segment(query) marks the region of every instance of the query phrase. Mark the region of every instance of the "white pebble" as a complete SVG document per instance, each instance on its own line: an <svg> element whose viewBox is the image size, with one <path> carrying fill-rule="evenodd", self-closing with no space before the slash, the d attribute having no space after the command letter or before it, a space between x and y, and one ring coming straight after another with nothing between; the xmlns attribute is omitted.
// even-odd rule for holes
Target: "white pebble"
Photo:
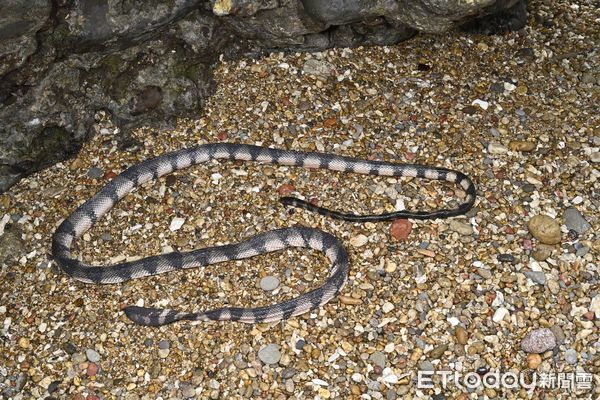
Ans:
<svg viewBox="0 0 600 400"><path fill-rule="evenodd" d="M180 229L184 223L185 222L185 218L176 217L171 221L169 229L172 231L176 231Z"/></svg>
<svg viewBox="0 0 600 400"><path fill-rule="evenodd" d="M505 146L499 143L494 142L490 142L488 145L487 150L490 154L505 154L508 152L508 148Z"/></svg>
<svg viewBox="0 0 600 400"><path fill-rule="evenodd" d="M263 291L272 291L279 287L280 281L277 277L273 276L264 276L260 281L259 285Z"/></svg>
<svg viewBox="0 0 600 400"><path fill-rule="evenodd" d="M393 304L389 302L387 302L383 304L382 309L384 313L387 313L391 311L395 308Z"/></svg>
<svg viewBox="0 0 600 400"><path fill-rule="evenodd" d="M489 106L489 103L485 101L478 99L477 99L472 102L472 105L477 105L484 110L487 110Z"/></svg>
<svg viewBox="0 0 600 400"><path fill-rule="evenodd" d="M494 322L499 323L509 314L509 310L504 307L499 307L495 312L492 319L493 319Z"/></svg>
<svg viewBox="0 0 600 400"><path fill-rule="evenodd" d="M350 244L355 247L360 247L364 245L368 242L368 238L365 235L361 234L359 235L354 237L350 239Z"/></svg>
<svg viewBox="0 0 600 400"><path fill-rule="evenodd" d="M384 368L382 376L381 381L385 383L394 384L398 383L398 376L394 374L390 368Z"/></svg>
<svg viewBox="0 0 600 400"><path fill-rule="evenodd" d="M597 294L592 300L590 306L590 311L594 312L596 318L599 319L600 319L600 294Z"/></svg>

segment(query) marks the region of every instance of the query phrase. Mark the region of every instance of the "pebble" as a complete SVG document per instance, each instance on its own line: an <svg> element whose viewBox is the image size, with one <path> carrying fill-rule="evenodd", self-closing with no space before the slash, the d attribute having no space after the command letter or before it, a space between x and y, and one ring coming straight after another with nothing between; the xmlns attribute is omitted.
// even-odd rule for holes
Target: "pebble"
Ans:
<svg viewBox="0 0 600 400"><path fill-rule="evenodd" d="M492 318L492 319L495 323L499 323L504 320L504 319L508 314L509 316L509 311L507 308L503 307L499 307L495 312Z"/></svg>
<svg viewBox="0 0 600 400"><path fill-rule="evenodd" d="M258 356L261 361L266 364L275 364L279 362L281 358L281 354L278 345L274 344L269 344L259 349Z"/></svg>
<svg viewBox="0 0 600 400"><path fill-rule="evenodd" d="M278 194L282 196L286 196L290 194L296 190L294 186L290 184L282 184L277 190Z"/></svg>
<svg viewBox="0 0 600 400"><path fill-rule="evenodd" d="M534 238L545 244L558 244L561 240L561 232L559 223L554 219L546 215L540 214L530 219L527 225L530 232Z"/></svg>
<svg viewBox="0 0 600 400"><path fill-rule="evenodd" d="M160 340L158 343L159 349L169 349L170 347L170 342L167 340Z"/></svg>
<svg viewBox="0 0 600 400"><path fill-rule="evenodd" d="M477 272L482 278L486 279L490 279L492 278L492 274L490 269L486 268L478 267L476 267Z"/></svg>
<svg viewBox="0 0 600 400"><path fill-rule="evenodd" d="M557 325L554 325L549 328L554 335L556 340L557 345L560 345L564 343L566 337L561 327Z"/></svg>
<svg viewBox="0 0 600 400"><path fill-rule="evenodd" d="M590 156L590 161L593 163L600 163L600 151L594 151L596 152L592 152Z"/></svg>
<svg viewBox="0 0 600 400"><path fill-rule="evenodd" d="M600 294L596 294L594 298L591 301L591 302L589 310L594 313L596 318L600 320Z"/></svg>
<svg viewBox="0 0 600 400"><path fill-rule="evenodd" d="M449 224L450 229L464 236L467 236L473 234L473 229L471 225L471 224L457 220L452 220Z"/></svg>
<svg viewBox="0 0 600 400"><path fill-rule="evenodd" d="M260 280L260 281L259 285L262 290L267 291L272 291L278 288L280 284L280 280L278 278L274 276L269 275L264 277Z"/></svg>
<svg viewBox="0 0 600 400"><path fill-rule="evenodd" d="M507 147L499 143L495 142L490 142L487 147L487 151L491 154L498 155L506 154L509 150Z"/></svg>
<svg viewBox="0 0 600 400"><path fill-rule="evenodd" d="M18 344L22 349L26 349L29 348L30 344L29 339L25 338L27 337L22 337L18 340Z"/></svg>
<svg viewBox="0 0 600 400"><path fill-rule="evenodd" d="M468 336L467 332L464 327L458 326L455 329L455 335L459 344L464 345L466 344L468 340Z"/></svg>
<svg viewBox="0 0 600 400"><path fill-rule="evenodd" d="M509 254L499 254L497 257L498 261L503 262L510 263L514 263L515 261L515 259L513 255Z"/></svg>
<svg viewBox="0 0 600 400"><path fill-rule="evenodd" d="M533 353L535 354L528 354L527 359L527 364L529 369L536 370L542 362L542 357L538 354Z"/></svg>
<svg viewBox="0 0 600 400"><path fill-rule="evenodd" d="M442 357L444 353L448 348L448 344L444 344L436 347L429 352L429 357L433 359L438 359Z"/></svg>
<svg viewBox="0 0 600 400"><path fill-rule="evenodd" d="M552 252L552 250L545 245L542 247L543 246L538 246L531 254L533 258L537 261L544 261L548 258L549 258Z"/></svg>
<svg viewBox="0 0 600 400"><path fill-rule="evenodd" d="M180 229L183 225L185 221L185 218L175 217L171 222L169 228L172 231L176 231Z"/></svg>
<svg viewBox="0 0 600 400"><path fill-rule="evenodd" d="M385 367L387 361L387 357L386 356L383 352L377 351L376 351L369 356L369 360L372 364L377 365L383 368Z"/></svg>
<svg viewBox="0 0 600 400"><path fill-rule="evenodd" d="M185 398L192 398L196 396L196 392L194 388L191 386L186 386L182 391L182 396Z"/></svg>
<svg viewBox="0 0 600 400"><path fill-rule="evenodd" d="M474 106L476 105L479 106L481 109L486 110L487 110L489 106L489 103L480 99L477 99L472 102L473 107Z"/></svg>
<svg viewBox="0 0 600 400"><path fill-rule="evenodd" d="M334 66L330 63L326 61L322 60L313 59L309 59L303 64L302 70L305 74L314 76L321 79L326 79L331 76L334 69Z"/></svg>
<svg viewBox="0 0 600 400"><path fill-rule="evenodd" d="M339 298L340 302L347 305L358 305L362 304L362 300L357 298L352 298L354 297L340 295Z"/></svg>
<svg viewBox="0 0 600 400"><path fill-rule="evenodd" d="M365 235L361 234L360 234L356 236L355 236L350 239L350 244L355 247L361 247L365 245L368 241L368 239Z"/></svg>
<svg viewBox="0 0 600 400"><path fill-rule="evenodd" d="M576 350L572 349L567 349L564 356L566 362L572 365L576 364L578 360L578 354Z"/></svg>
<svg viewBox="0 0 600 400"><path fill-rule="evenodd" d="M170 352L170 349L168 348L159 348L157 352L159 357L159 358L163 359L167 358Z"/></svg>
<svg viewBox="0 0 600 400"><path fill-rule="evenodd" d="M101 358L99 353L96 350L92 349L86 349L85 353L87 358L90 362L96 362L100 361Z"/></svg>
<svg viewBox="0 0 600 400"><path fill-rule="evenodd" d="M104 175L104 171L101 169L97 167L93 167L89 169L86 174L89 178L96 179L102 178Z"/></svg>
<svg viewBox="0 0 600 400"><path fill-rule="evenodd" d="M168 187L174 186L177 181L177 180L176 176L171 174L172 175L167 175L166 179L165 180L165 185Z"/></svg>
<svg viewBox="0 0 600 400"><path fill-rule="evenodd" d="M412 224L409 220L405 219L396 219L390 226L389 231L391 236L395 239L401 241L407 240L412 230Z"/></svg>
<svg viewBox="0 0 600 400"><path fill-rule="evenodd" d="M86 372L88 376L95 376L98 372L99 369L97 364L94 362L90 362L87 367Z"/></svg>
<svg viewBox="0 0 600 400"><path fill-rule="evenodd" d="M382 307L382 311L385 313L388 313L394 309L395 307L392 303L388 302L385 302Z"/></svg>
<svg viewBox="0 0 600 400"><path fill-rule="evenodd" d="M542 271L523 271L524 275L535 283L541 285L545 285L546 283L546 276L544 272Z"/></svg>
<svg viewBox="0 0 600 400"><path fill-rule="evenodd" d="M419 363L419 370L424 371L434 371L435 368L431 362L427 360L425 360Z"/></svg>
<svg viewBox="0 0 600 400"><path fill-rule="evenodd" d="M101 234L101 240L106 241L110 241L112 238L111 234L106 232L105 232Z"/></svg>
<svg viewBox="0 0 600 400"><path fill-rule="evenodd" d="M546 328L540 328L531 331L525 336L521 342L521 347L525 352L530 353L535 353L539 354L552 349L557 346L556 339L553 333L550 329Z"/></svg>
<svg viewBox="0 0 600 400"><path fill-rule="evenodd" d="M514 140L509 142L509 148L514 151L525 152L529 152L535 149L536 147L536 143L527 141L518 140Z"/></svg>
<svg viewBox="0 0 600 400"><path fill-rule="evenodd" d="M572 207L566 209L563 215L566 227L570 230L574 230L579 234L583 234L591 228L591 225L577 209Z"/></svg>

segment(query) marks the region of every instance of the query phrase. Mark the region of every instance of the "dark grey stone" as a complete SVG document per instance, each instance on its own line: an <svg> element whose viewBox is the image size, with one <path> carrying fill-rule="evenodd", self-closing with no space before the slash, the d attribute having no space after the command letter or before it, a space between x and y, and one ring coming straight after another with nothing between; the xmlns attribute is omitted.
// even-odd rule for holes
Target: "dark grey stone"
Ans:
<svg viewBox="0 0 600 400"><path fill-rule="evenodd" d="M572 207L566 209L563 215L564 220L565 224L569 230L574 230L579 234L583 234L591 228L591 225L577 209Z"/></svg>

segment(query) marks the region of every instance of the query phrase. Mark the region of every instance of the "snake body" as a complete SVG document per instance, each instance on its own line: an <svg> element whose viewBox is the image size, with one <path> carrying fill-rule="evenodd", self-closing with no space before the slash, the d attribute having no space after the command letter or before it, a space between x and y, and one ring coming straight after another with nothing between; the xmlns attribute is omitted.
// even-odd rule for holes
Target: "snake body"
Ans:
<svg viewBox="0 0 600 400"><path fill-rule="evenodd" d="M325 304L339 293L347 279L349 267L349 256L341 242L329 233L313 228L297 226L265 232L238 243L194 250L187 252L174 252L107 266L94 266L86 264L71 255L71 243L82 235L121 199L141 184L177 170L214 159L253 161L272 164L386 176L422 178L452 182L466 192L463 201L457 208L432 211L400 211L377 215L358 215L329 210L292 197L281 198L283 204L304 208L334 218L353 221L380 221L401 218L427 219L432 218L444 218L463 214L473 206L476 196L475 186L467 176L460 172L444 168L364 160L348 157L312 152L289 151L241 144L217 143L196 146L165 154L130 167L114 178L92 197L81 205L59 225L53 236L52 253L54 259L64 272L79 281L101 284L116 283L186 268L201 267L216 263L247 258L291 247L305 247L323 252L332 263L330 274L322 286L289 300L269 306L253 308L228 307L207 311L187 313L174 310L129 306L124 309L126 316L138 324L156 326L183 320L230 320L248 323L271 322L285 319L308 312Z"/></svg>

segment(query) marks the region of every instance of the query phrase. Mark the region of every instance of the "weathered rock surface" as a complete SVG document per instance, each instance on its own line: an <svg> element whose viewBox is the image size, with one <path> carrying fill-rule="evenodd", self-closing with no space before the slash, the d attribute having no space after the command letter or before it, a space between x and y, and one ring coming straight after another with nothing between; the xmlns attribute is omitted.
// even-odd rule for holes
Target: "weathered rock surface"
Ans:
<svg viewBox="0 0 600 400"><path fill-rule="evenodd" d="M338 0L334 1L314 0L184 0L175 2L163 0L113 2L85 0L74 2L39 0L10 0L4 2L0 16L0 167L0 192L4 191L22 177L71 156L92 133L90 129L99 110L107 111L120 129L124 144L131 128L145 124L167 128L177 116L196 115L213 89L210 70L220 54L230 57L255 55L272 50L320 50L336 46L381 45L392 44L411 37L418 31L439 32L468 23L469 30L488 33L521 28L525 22L525 0L475 0L468 2L457 0Z"/></svg>

